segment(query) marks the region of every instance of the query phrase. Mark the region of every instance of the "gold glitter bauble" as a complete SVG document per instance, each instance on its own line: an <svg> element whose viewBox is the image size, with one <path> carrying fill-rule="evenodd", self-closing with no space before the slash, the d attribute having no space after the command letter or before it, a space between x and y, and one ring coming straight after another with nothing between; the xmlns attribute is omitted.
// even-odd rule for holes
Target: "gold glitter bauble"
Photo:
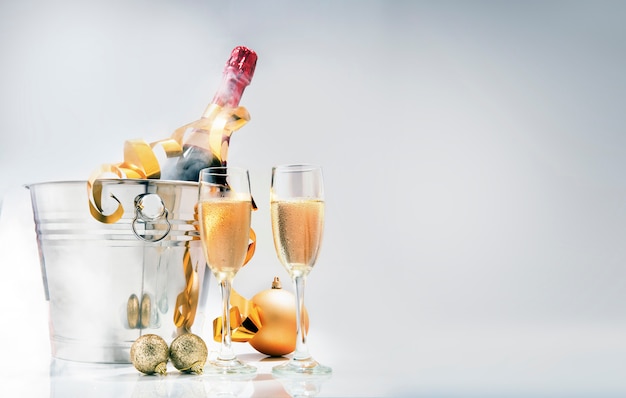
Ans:
<svg viewBox="0 0 626 398"><path fill-rule="evenodd" d="M208 350L204 341L197 335L190 333L185 333L174 339L170 346L170 358L172 363L179 371L191 373L202 374L208 355Z"/></svg>
<svg viewBox="0 0 626 398"><path fill-rule="evenodd" d="M147 334L139 337L133 344L130 351L130 359L136 369L145 374L152 374L156 373L162 375L166 374L166 368L169 355L169 351L168 346L164 339L157 335L153 334Z"/></svg>

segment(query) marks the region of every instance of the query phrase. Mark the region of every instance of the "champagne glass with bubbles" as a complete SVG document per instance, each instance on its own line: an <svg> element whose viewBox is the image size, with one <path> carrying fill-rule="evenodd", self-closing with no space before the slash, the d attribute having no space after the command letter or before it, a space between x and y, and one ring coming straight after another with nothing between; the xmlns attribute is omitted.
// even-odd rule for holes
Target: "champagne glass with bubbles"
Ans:
<svg viewBox="0 0 626 398"><path fill-rule="evenodd" d="M332 370L314 360L309 353L307 345L307 332L304 325L303 315L304 305L304 290L306 278L313 268L319 254L324 224L324 195L322 171L319 166L309 165L285 165L273 167L272 172L270 200L272 229L276 252L281 262L292 278L296 291L296 302L297 338L295 351L291 359L285 363L274 367L272 372L277 375L322 374L330 374Z"/></svg>
<svg viewBox="0 0 626 398"><path fill-rule="evenodd" d="M210 361L205 371L209 373L231 374L254 373L256 368L246 364L237 359L231 346L230 313L229 305L232 282L235 276L244 264L249 244L252 206L248 170L231 167L212 167L201 170L199 178L199 194L198 205L201 239L207 263L220 286L223 310L221 347L217 359Z"/></svg>

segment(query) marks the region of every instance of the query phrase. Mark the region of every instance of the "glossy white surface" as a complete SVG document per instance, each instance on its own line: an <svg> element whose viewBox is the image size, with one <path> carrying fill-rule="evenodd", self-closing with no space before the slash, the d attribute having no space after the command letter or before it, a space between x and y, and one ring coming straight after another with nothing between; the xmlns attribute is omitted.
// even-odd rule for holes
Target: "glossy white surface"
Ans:
<svg viewBox="0 0 626 398"><path fill-rule="evenodd" d="M396 301L385 301L381 294L398 294L383 286L370 297L354 298L339 295L337 305L325 300L326 311L344 311L344 324L335 330L332 324L317 321L325 318L318 303L309 303L318 312L313 314L309 339L312 354L321 362L333 368L333 375L319 385L319 396L338 397L422 396L427 397L563 397L618 397L626 394L626 343L623 325L602 323L590 324L554 322L493 322L440 325L417 322L411 318L410 306L403 310ZM22 191L6 197L0 240L11 242L1 253L5 277L0 278L0 293L3 305L3 326L0 330L4 360L0 362L0 377L8 396L44 396L138 397L147 396L178 397L217 396L223 388L243 397L274 397L289 396L283 384L271 376L271 368L278 360L266 358L244 343L235 343L235 351L258 368L258 374L251 380L217 380L208 376L180 375L171 365L165 378L142 376L130 365L89 364L51 359L47 325L47 309L36 259L29 205ZM353 318L348 303L374 306L379 299L390 305L389 318ZM218 287L213 285L207 303L214 311L207 317L211 319L219 312ZM219 345L210 341L211 331L206 321L201 332L214 355ZM386 342L384 333L387 326L391 332ZM308 290L324 289L311 283Z"/></svg>
<svg viewBox="0 0 626 398"><path fill-rule="evenodd" d="M311 319L310 346L316 359L334 368L333 376L322 384L320 396L526 397L626 397L626 140L626 73L626 3L618 1L495 2L491 1L311 1L307 2L110 0L78 1L0 1L0 344L0 395L37 397L92 396L209 396L219 384L207 378L170 374L164 379L143 377L127 366L104 366L51 361L47 317L29 199L23 183L86 179L99 164L121 161L124 139L159 140L199 116L214 90L225 58L234 45L245 44L259 52L258 70L242 101L253 119L232 137L229 164L250 168L252 193L259 207L252 220L258 239L257 254L236 278L234 288L247 298L268 287L274 276L289 280L274 254L268 209L271 166L298 161L323 165L327 205L325 235L321 255L307 285L306 303ZM262 369L255 380L237 383L241 396L285 396L285 389L268 374L266 361L244 344L234 348ZM207 305L218 309L215 285Z"/></svg>

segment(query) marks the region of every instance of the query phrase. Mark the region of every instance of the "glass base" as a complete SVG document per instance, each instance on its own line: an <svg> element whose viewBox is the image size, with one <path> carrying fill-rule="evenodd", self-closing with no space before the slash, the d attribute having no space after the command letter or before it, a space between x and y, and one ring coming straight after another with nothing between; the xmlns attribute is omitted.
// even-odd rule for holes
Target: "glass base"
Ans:
<svg viewBox="0 0 626 398"><path fill-rule="evenodd" d="M328 375L332 373L332 369L329 367L321 364L310 357L306 359L291 359L285 363L272 368L272 373L279 376L300 375Z"/></svg>
<svg viewBox="0 0 626 398"><path fill-rule="evenodd" d="M256 367L247 364L235 358L228 360L219 359L208 361L204 369L204 373L211 375L222 374L252 374L256 373L257 369Z"/></svg>

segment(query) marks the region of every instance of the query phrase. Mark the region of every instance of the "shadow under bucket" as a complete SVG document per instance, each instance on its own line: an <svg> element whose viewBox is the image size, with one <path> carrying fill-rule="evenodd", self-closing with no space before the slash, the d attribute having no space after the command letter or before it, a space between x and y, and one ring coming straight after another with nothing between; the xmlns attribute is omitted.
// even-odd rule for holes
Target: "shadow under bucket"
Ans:
<svg viewBox="0 0 626 398"><path fill-rule="evenodd" d="M50 182L29 184L46 299L49 303L49 323L52 355L57 358L84 362L129 363L130 346L140 335L151 333L159 335L169 343L183 330L201 330L204 319L204 307L209 278L194 213L198 192L198 183L154 180L111 179L102 181L103 207L117 207L119 202L123 208L123 216L115 222L105 223L96 220L90 212L86 181Z"/></svg>

